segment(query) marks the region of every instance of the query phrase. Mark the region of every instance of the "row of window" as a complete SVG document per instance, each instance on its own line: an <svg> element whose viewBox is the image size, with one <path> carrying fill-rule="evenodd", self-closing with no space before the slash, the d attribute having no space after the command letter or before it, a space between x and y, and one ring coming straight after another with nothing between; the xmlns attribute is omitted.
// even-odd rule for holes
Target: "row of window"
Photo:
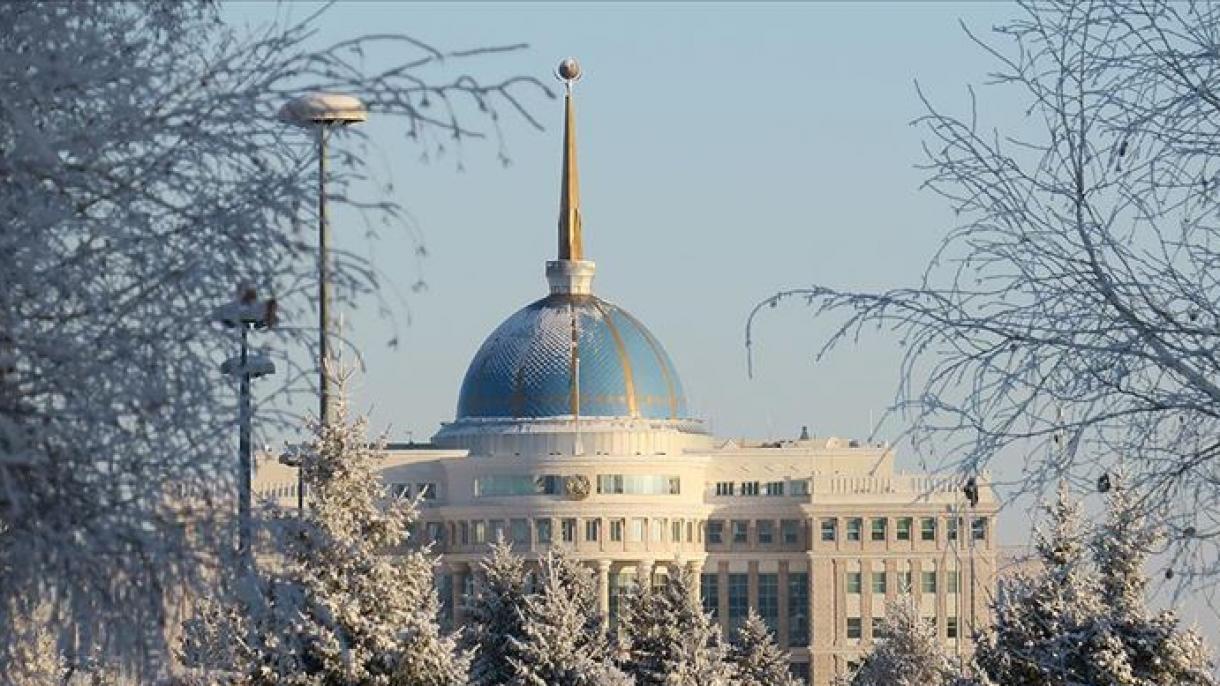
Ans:
<svg viewBox="0 0 1220 686"><path fill-rule="evenodd" d="M781 481L768 482L752 481L735 482L731 481L723 481L715 483L715 496L731 496L739 494L743 496L782 496L786 495L795 496L809 495L809 480Z"/></svg>
<svg viewBox="0 0 1220 686"><path fill-rule="evenodd" d="M654 542L693 543L701 533L693 520L654 518L618 518L608 520L608 540L612 542L641 542L646 540ZM456 544L465 545L490 543L502 538L516 545L529 545L531 521L524 518L458 521L454 533ZM603 540L602 519L563 518L555 520L548 519L533 519L534 541L540 544L550 544L558 538L564 543L576 543L579 532L585 542L597 542ZM439 543L446 543L443 524L437 522L427 522L427 532L430 540ZM553 530L557 520L559 531Z"/></svg>
<svg viewBox="0 0 1220 686"><path fill-rule="evenodd" d="M788 603L786 644L792 646L801 646L809 644L809 576L807 572L790 572L787 577ZM745 573L731 573L726 576L727 622L729 630L733 631L745 621L749 608L749 575ZM759 573L757 577L758 589L757 604L754 609L767 624L772 632L778 632L779 604L779 575L774 573ZM715 617L719 617L720 577L718 573L703 573L700 578L700 596L703 610Z"/></svg>
<svg viewBox="0 0 1220 686"><path fill-rule="evenodd" d="M787 545L799 544L800 521L793 519L779 520L778 535L775 520L756 520L756 543L761 544L771 544L777 541ZM749 542L749 520L727 520L729 527L727 540L733 543L743 544ZM712 544L724 544L726 540L725 528L726 520L707 520L707 543Z"/></svg>
<svg viewBox="0 0 1220 686"><path fill-rule="evenodd" d="M739 544L797 546L801 544L801 520L793 519L772 520L707 520L705 537L702 526L691 520L656 518L620 518L608 520L610 542L633 541L704 543L711 545ZM523 519L458 522L454 542L464 545L494 542L500 534L514 543L527 544L530 540L530 520ZM583 519L565 518L560 520L560 537L563 543L576 543L578 521L583 521L583 541L595 542L602 540L602 520L598 518ZM535 540L540 543L551 543L553 538L551 518L534 520ZM859 541L863 539L864 518L846 518L845 541ZM820 537L823 542L837 541L839 519L827 518L820 521ZM920 541L936 541L938 519L920 517ZM914 518L897 518L896 538L900 541L911 541ZM871 541L886 541L888 519L871 519ZM971 525L971 535L977 542L987 539L987 518L974 518ZM956 519L949 519L947 535L950 541L957 541ZM751 521L755 524L753 542L750 536ZM429 498L434 491L429 490L422 491Z"/></svg>
<svg viewBox="0 0 1220 686"><path fill-rule="evenodd" d="M846 621L846 639L862 639L863 620L859 617L849 617ZM872 617L870 624L872 638L876 640L882 640L886 638L884 628L884 618ZM958 617L945 617L945 636L949 639L956 639L958 635ZM935 617L923 617L924 621L935 631L937 627L937 621Z"/></svg>
<svg viewBox="0 0 1220 686"><path fill-rule="evenodd" d="M415 484L399 482L387 483L387 491L391 497L399 499L409 499L414 496L426 501L436 500L437 488L436 483L426 482L420 482Z"/></svg>
<svg viewBox="0 0 1220 686"><path fill-rule="evenodd" d="M920 517L919 522L919 541L936 541L939 519L934 517ZM868 538L873 541L887 541L889 519L885 518L871 518ZM846 519L845 541L859 541L863 540L864 518L855 517ZM820 539L825 542L832 542L838 539L839 520L832 518L825 518L820 521ZM910 541L913 537L914 517L902 517L895 520L896 524L895 538L900 541ZM971 520L971 533L973 540L980 541L986 540L988 522L986 517L976 517ZM947 540L952 541L958 540L959 518L949 518L945 520Z"/></svg>
<svg viewBox="0 0 1220 686"><path fill-rule="evenodd" d="M888 575L883 571L873 571L870 576L870 586L873 594L885 594L888 590ZM863 572L847 572L845 585L847 594L862 594L863 582ZM937 593L937 573L933 571L920 571L920 590L924 593ZM909 571L897 572L898 594L910 594L913 590L913 574ZM946 573L946 592L953 594L958 593L960 584L958 571L949 569Z"/></svg>
<svg viewBox="0 0 1220 686"><path fill-rule="evenodd" d="M474 496L481 497L530 496L535 495L560 495L564 493L563 476L551 474L542 475L496 474L476 478L474 482ZM597 475L597 494L675 495L680 494L680 480L679 476L660 475L609 474Z"/></svg>

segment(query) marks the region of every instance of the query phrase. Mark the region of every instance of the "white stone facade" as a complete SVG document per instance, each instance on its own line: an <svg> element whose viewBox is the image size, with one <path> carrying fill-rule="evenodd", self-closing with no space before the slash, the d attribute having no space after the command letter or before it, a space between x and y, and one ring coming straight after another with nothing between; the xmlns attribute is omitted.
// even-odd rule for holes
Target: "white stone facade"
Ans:
<svg viewBox="0 0 1220 686"><path fill-rule="evenodd" d="M413 497L425 492L417 535L443 557L438 580L449 620L460 623L463 598L475 589L477 564L500 533L527 557L535 558L552 545L564 545L598 572L604 610L614 615L618 591L647 577L683 568L699 574L701 601L727 632L752 606L769 620L781 645L791 651L795 671L819 685L829 684L873 639L874 619L883 616L885 599L910 591L951 650L967 651L971 629L985 620L996 568L995 498L985 485L977 507L967 505L958 479L896 473L892 449L829 438L760 443L712 439L691 422L582 419L579 439L570 417L507 429L501 424L440 436L448 445L392 446L382 472L389 493ZM295 470L269 463L260 470L255 484L260 494L294 504Z"/></svg>

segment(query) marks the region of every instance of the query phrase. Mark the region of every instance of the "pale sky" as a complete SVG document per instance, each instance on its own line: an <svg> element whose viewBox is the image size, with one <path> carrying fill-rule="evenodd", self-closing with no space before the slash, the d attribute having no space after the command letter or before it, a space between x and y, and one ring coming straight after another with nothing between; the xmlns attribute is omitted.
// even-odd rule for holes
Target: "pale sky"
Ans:
<svg viewBox="0 0 1220 686"><path fill-rule="evenodd" d="M594 292L638 316L664 344L681 374L692 407L720 436L795 437L804 424L815 434L862 437L895 395L899 349L884 330L815 364L813 354L832 327L795 302L764 313L756 330L755 379L745 376L744 322L752 306L776 290L818 283L852 290L914 285L954 217L943 199L921 189L921 131L910 123L922 112L914 81L941 107L965 114L967 84L981 86L993 65L958 23L981 35L1020 10L1004 3L557 3L411 4L343 2L329 9L320 25L319 45L367 33L402 32L446 50L525 42L528 50L453 63L433 77L469 72L485 80L519 74L536 75L560 91L551 74L561 58L575 55L585 69L576 100L586 254L599 265ZM403 122L373 117L365 129L378 149L369 162L395 182L394 197L414 214L429 254L419 271L409 238L388 233L371 245L353 216L336 215L333 231L341 245L369 254L408 301L387 300L400 324L398 348L385 346L395 331L377 317L377 302L343 314L349 335L365 356L368 370L355 387L355 405L396 440L426 440L452 415L466 366L485 337L509 314L545 294L544 261L554 258L561 143L562 102L534 96L525 102L548 129L542 133L507 115L505 135L512 166L500 166L493 143L467 143L458 154L426 163L403 137ZM1021 105L1005 90L985 86L979 93L982 122L1010 129L1022 125ZM231 21L261 23L281 12L301 16L315 6L248 3L227 6ZM1005 543L1027 543L1030 520L1017 511L1000 521ZM893 438L900 426L881 427L878 438ZM422 276L428 289L412 294L409 287ZM899 466L918 467L900 454Z"/></svg>

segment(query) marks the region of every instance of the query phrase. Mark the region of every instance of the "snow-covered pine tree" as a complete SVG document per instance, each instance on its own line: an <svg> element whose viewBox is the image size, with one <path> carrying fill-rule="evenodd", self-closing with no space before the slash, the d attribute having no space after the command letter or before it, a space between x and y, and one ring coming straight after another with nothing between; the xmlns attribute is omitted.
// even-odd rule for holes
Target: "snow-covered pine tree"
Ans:
<svg viewBox="0 0 1220 686"><path fill-rule="evenodd" d="M238 616L216 612L185 628L184 646L206 655L215 648L217 636L242 636L234 669L244 674L243 682L256 686L320 686L327 684L394 686L464 686L470 657L457 649L455 637L442 634L438 622L438 602L433 581L434 558L425 551L403 551L415 510L414 503L385 498L383 487L373 468L382 455L380 446L368 443L364 418L349 421L346 396L340 383L331 423L323 426L313 422L314 439L302 455L303 478L310 494L304 515L284 514L278 521L284 557L281 570L253 572L250 583L238 585Z"/></svg>
<svg viewBox="0 0 1220 686"><path fill-rule="evenodd" d="M515 655L509 658L515 673L510 682L514 686L626 686L632 683L630 678L613 664L610 642L602 626L603 619L598 609L596 584L589 569L567 555L562 549L552 548L542 560L538 590L525 598L524 636L511 639Z"/></svg>
<svg viewBox="0 0 1220 686"><path fill-rule="evenodd" d="M670 574L658 588L644 588L624 600L620 631L624 644L619 656L621 668L640 686L726 686L735 682L735 671L728 659L728 650L719 628L694 600L691 590L696 582L690 574Z"/></svg>
<svg viewBox="0 0 1220 686"><path fill-rule="evenodd" d="M4 683L9 686L61 686L67 671L67 666L51 633L41 624L23 619L19 613L11 610L7 618L10 623L6 630L12 633L11 639L0 653L0 675L4 675Z"/></svg>
<svg viewBox="0 0 1220 686"><path fill-rule="evenodd" d="M1049 531L1038 528L1035 546L1041 569L1035 573L1001 581L993 607L993 623L976 637L975 660L977 667L993 681L1004 686L1060 686L1089 683L1089 659L1079 648L1092 634L1093 623L1102 608L1095 573L1089 568L1086 553L1087 534L1082 523L1081 509L1065 485L1060 487L1056 501L1045 508L1050 520Z"/></svg>
<svg viewBox="0 0 1220 686"><path fill-rule="evenodd" d="M470 672L470 686L498 686L509 683L514 673L512 659L517 656L514 641L525 637L524 623L527 579L524 560L513 552L511 545L501 537L491 547L491 554L479 563L483 581L466 613L467 625L462 638L462 645L474 651Z"/></svg>
<svg viewBox="0 0 1220 686"><path fill-rule="evenodd" d="M956 672L949 657L931 625L920 617L917 607L909 596L887 602L884 626L885 639L875 642L859 668L846 682L852 686L949 686L957 682Z"/></svg>
<svg viewBox="0 0 1220 686"><path fill-rule="evenodd" d="M215 590L217 552L230 548L234 479L235 397L215 365L237 349L231 334L208 324L212 309L228 298L236 284L252 282L266 294L276 293L283 318L296 321L272 334L287 388L299 390L315 333L306 326L317 269L311 242L301 240L300 229L316 219L317 185L302 176L316 167L316 138L288 132L276 112L292 95L321 90L359 95L384 123L394 119L427 156L482 132L497 138L505 114L524 115L545 86L530 76L483 81L462 64L511 48L442 50L394 31L318 44L326 12L269 13L266 21L234 23L219 2L27 2L0 2L0 166L4 192L0 192L0 320L0 602L35 599L55 605L56 631L69 626L108 651L150 679L162 656L164 611L184 586L195 596ZM332 203L357 206L370 227L393 227L412 237L401 206L386 184L368 182L367 156L357 151L364 134L353 129L329 139L343 161L329 169ZM375 270L358 250L332 252L331 279L337 293L351 299L376 288ZM13 636L0 629L0 645ZM428 103L447 113L434 117Z"/></svg>
<svg viewBox="0 0 1220 686"><path fill-rule="evenodd" d="M1098 528L1093 540L1093 552L1098 572L1103 614L1097 622L1096 633L1090 644L1094 682L1123 686L1211 686L1215 684L1212 661L1204 642L1196 632L1180 628L1176 613L1169 611L1154 613L1149 610L1146 600L1148 580L1143 569L1151 549L1161 536L1148 522L1120 477L1108 496L1108 515L1104 524Z"/></svg>
<svg viewBox="0 0 1220 686"><path fill-rule="evenodd" d="M779 648L765 621L751 608L744 623L740 626L734 636L729 652L729 659L736 667L736 684L743 686L796 686L797 682L789 673L789 655Z"/></svg>

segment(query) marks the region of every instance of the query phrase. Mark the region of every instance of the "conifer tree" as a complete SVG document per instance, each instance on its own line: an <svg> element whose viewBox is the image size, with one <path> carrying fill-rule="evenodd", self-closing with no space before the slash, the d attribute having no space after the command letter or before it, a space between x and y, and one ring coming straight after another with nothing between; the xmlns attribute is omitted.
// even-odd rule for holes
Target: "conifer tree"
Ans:
<svg viewBox="0 0 1220 686"><path fill-rule="evenodd" d="M1214 683L1211 660L1200 636L1193 631L1180 629L1177 615L1173 611L1151 612L1146 603L1147 579L1144 568L1150 549L1161 537L1148 523L1119 476L1118 486L1108 493L1108 517L1094 537L1093 547L1104 614L1097 623L1096 634L1092 641L1094 681L1118 686L1210 686Z"/></svg>
<svg viewBox="0 0 1220 686"><path fill-rule="evenodd" d="M791 675L789 669L789 655L779 648L765 621L751 608L744 623L738 628L729 652L729 657L736 669L736 684L743 686L796 686L797 682Z"/></svg>
<svg viewBox="0 0 1220 686"><path fill-rule="evenodd" d="M346 399L341 383L331 422L324 426L315 423L313 443L302 454L303 479L308 489L307 508L302 515L284 514L278 521L283 558L282 569L273 572L253 570L237 589L238 599L227 613L200 613L201 621L186 627L183 656L188 665L239 672L243 682L256 686L321 686L325 684L405 686L458 686L466 683L469 656L457 650L456 638L442 634L437 620L439 606L433 581L434 558L425 551L403 551L415 513L414 503L387 499L374 469L382 448L368 444L365 419L349 422ZM231 655L240 663L229 667L205 663L219 636L240 636L239 647Z"/></svg>
<svg viewBox="0 0 1220 686"><path fill-rule="evenodd" d="M1081 649L1082 642L1091 636L1093 622L1101 613L1100 593L1086 554L1087 534L1082 523L1080 504L1073 500L1066 486L1062 486L1054 503L1044 508L1050 519L1049 530L1039 529L1036 533L1036 553L1042 568L1037 573L1000 581L993 609L993 625L981 632L976 641L975 661L980 669L994 682L1008 686L1064 686L1087 683L1090 670L1088 657Z"/></svg>
<svg viewBox="0 0 1220 686"><path fill-rule="evenodd" d="M512 659L517 656L514 641L525 637L526 570L523 559L512 551L511 544L500 538L491 547L491 554L479 563L484 582L467 611L468 621L462 645L474 651L470 672L471 686L498 686L509 683L514 673Z"/></svg>
<svg viewBox="0 0 1220 686"><path fill-rule="evenodd" d="M515 686L626 686L632 680L613 664L610 644L603 628L603 618L598 610L596 586L591 571L559 549L552 548L542 560L538 591L525 598L525 613L524 636L511 639L516 655L510 658L515 673L511 683Z"/></svg>
<svg viewBox="0 0 1220 686"><path fill-rule="evenodd" d="M949 657L931 625L919 616L918 609L910 597L887 602L884 629L885 638L874 643L872 649L865 657L860 667L846 682L852 686L947 686L956 683L956 674Z"/></svg>
<svg viewBox="0 0 1220 686"><path fill-rule="evenodd" d="M695 582L689 574L672 574L657 588L644 588L626 599L623 610L621 632L624 643L619 665L641 686L725 686L734 683L735 671L728 659L728 649L719 629L694 601L691 591Z"/></svg>

